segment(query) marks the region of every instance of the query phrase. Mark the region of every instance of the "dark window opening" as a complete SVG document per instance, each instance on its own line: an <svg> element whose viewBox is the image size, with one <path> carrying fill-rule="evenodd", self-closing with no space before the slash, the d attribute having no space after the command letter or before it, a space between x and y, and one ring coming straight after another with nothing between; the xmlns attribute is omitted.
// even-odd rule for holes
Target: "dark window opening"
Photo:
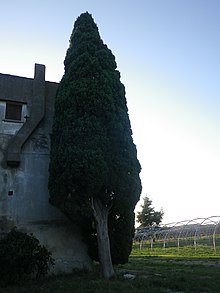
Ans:
<svg viewBox="0 0 220 293"><path fill-rule="evenodd" d="M7 102L6 105L5 119L10 120L22 121L21 120L22 108L22 104L12 103Z"/></svg>

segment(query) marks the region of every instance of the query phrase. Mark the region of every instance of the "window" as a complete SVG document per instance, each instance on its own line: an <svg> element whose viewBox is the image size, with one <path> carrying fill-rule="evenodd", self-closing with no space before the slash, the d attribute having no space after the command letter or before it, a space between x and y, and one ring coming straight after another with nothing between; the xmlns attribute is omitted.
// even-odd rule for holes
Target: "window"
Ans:
<svg viewBox="0 0 220 293"><path fill-rule="evenodd" d="M22 108L22 104L10 102L7 102L6 105L5 119L8 120L12 120L21 121Z"/></svg>

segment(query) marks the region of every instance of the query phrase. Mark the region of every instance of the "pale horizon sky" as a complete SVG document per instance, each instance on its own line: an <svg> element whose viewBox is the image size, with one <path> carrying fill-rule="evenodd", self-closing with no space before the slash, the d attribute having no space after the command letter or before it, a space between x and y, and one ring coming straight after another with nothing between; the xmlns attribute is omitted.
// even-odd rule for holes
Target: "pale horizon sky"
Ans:
<svg viewBox="0 0 220 293"><path fill-rule="evenodd" d="M34 63L46 64L46 80L59 82L63 74L63 63L75 20L82 13L88 11L98 26L101 37L114 54L125 87L133 135L142 169L141 175L143 190L141 198L147 194L153 202L156 210L163 208L165 213L163 223L173 222L200 217L220 216L220 113L220 0L163 0L115 1L87 0L83 1L65 0L61 1L49 0L14 0L1 3L0 33L1 37L0 58L0 73L29 77L34 78ZM141 199L136 210L140 208Z"/></svg>

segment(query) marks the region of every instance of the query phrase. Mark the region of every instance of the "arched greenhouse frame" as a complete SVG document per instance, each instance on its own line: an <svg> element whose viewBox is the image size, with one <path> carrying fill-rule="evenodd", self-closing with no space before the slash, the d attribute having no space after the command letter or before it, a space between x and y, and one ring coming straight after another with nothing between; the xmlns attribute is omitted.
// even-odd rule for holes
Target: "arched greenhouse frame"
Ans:
<svg viewBox="0 0 220 293"><path fill-rule="evenodd" d="M152 249L158 247L163 247L164 249L170 247L175 247L179 249L185 246L194 246L195 251L201 246L209 248L216 254L218 249L220 254L220 216L213 216L205 218L197 218L190 220L186 220L178 222L175 222L155 227L147 227L137 228L134 239L135 244L138 244L140 249L147 247Z"/></svg>

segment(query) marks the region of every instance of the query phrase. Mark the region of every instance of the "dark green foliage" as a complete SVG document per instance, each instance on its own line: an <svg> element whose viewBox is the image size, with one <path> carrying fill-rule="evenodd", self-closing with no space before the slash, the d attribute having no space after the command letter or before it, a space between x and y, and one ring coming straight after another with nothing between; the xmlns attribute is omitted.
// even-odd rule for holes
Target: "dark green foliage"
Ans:
<svg viewBox="0 0 220 293"><path fill-rule="evenodd" d="M144 199L144 203L145 204L141 205L142 210L141 211L137 213L137 220L141 225L142 227L159 225L161 222L164 214L163 210L157 211L154 210L154 207L152 207L152 200L149 199L147 195Z"/></svg>
<svg viewBox="0 0 220 293"><path fill-rule="evenodd" d="M127 262L132 249L133 240L134 232L134 225L135 215L133 211L126 211L123 215L117 216L111 211L108 218L109 233L111 248L112 261L114 265L117 264L123 264ZM96 232L94 222L92 220L85 222L84 227L84 239L89 245L89 249L88 253L92 259L97 261L99 260L98 255L98 247L96 237Z"/></svg>
<svg viewBox="0 0 220 293"><path fill-rule="evenodd" d="M109 218L109 234L111 242L112 260L113 264L123 264L127 262L132 249L132 245L134 233L134 225L135 215L133 211L128 211L118 217L117 215L112 215L112 213L110 213Z"/></svg>
<svg viewBox="0 0 220 293"><path fill-rule="evenodd" d="M131 129L126 102L124 85L120 82L120 74L116 69L115 57L100 38L97 26L89 13L84 13L76 20L70 41L70 45L65 58L65 73L60 83L55 102L55 113L51 139L51 155L49 184L50 202L59 208L70 218L74 221L78 221L83 229L87 243L96 243L90 239L95 238L93 219L90 202L91 197L99 197L104 205L112 206L109 218L111 229L122 230L118 228L117 219L123 219L124 215L131 215L140 195L141 185L139 176L140 170L140 165L137 159L136 147L133 142ZM133 232L133 220L119 225L125 228L124 235L129 235L129 240ZM115 248L116 238L116 233L111 233L111 246ZM130 241L127 241L129 248L124 251L130 251Z"/></svg>
<svg viewBox="0 0 220 293"><path fill-rule="evenodd" d="M0 241L0 285L4 286L21 283L28 278L32 277L39 278L45 276L53 264L53 260L51 257L51 253L44 246L40 245L39 240L32 235L27 234L19 231L13 228L9 233L4 236Z"/></svg>

